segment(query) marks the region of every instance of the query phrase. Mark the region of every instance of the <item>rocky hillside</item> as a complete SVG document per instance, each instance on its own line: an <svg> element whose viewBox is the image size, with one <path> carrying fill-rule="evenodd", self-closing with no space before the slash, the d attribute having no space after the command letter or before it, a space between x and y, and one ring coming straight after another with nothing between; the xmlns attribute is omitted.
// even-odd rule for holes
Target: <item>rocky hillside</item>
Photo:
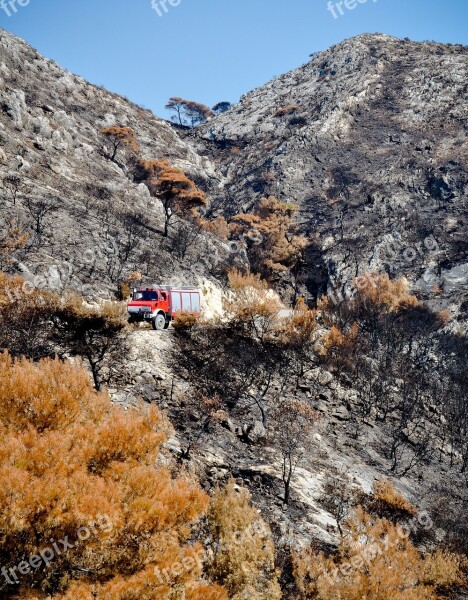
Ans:
<svg viewBox="0 0 468 600"><path fill-rule="evenodd" d="M4 31L0 35L1 101L0 124L0 177L18 173L21 179L17 209L21 222L30 227L36 216L20 200L27 190L53 207L44 218L45 228L41 243L32 245L19 268L35 264L54 286L54 268L60 269L65 280L78 288L90 283L109 289L120 270L143 269L150 279L182 276L183 280L193 278L194 262L202 275L210 271L205 251L174 264L171 246L160 245L161 209L144 185L136 183L127 156L113 162L107 159L105 141L98 131L110 125L129 126L135 131L142 158L166 158L192 176L209 194L211 214L232 215L253 210L262 196L270 195L299 204L297 219L303 232L319 246L302 277L305 293L313 299L326 291L345 291L357 274L369 271L408 276L414 289L440 309L449 307L460 320L466 316L468 273L466 242L466 204L468 179L467 104L468 51L465 47L404 41L382 35L361 35L315 55L309 63L244 96L230 111L189 132L178 129L125 99L90 84L39 55L25 43ZM141 217L136 231L128 231L128 211ZM129 250L129 238L138 237L138 247ZM5 203L12 201L8 190L3 191ZM227 249L218 245L223 258ZM11 204L2 219L10 216Z"/></svg>
<svg viewBox="0 0 468 600"><path fill-rule="evenodd" d="M1 219L2 229L7 229L10 220L30 233L28 244L16 257L13 269L22 273L36 285L59 289L72 288L91 296L108 296L115 292L118 280L133 270L142 271L147 281L161 281L169 283L202 282L217 265L212 255L224 256L228 251L212 236L204 235L186 248L175 247L161 236L163 217L160 202L151 197L146 185L135 181L131 157L122 146L114 161L109 160L110 150L100 130L112 126L131 127L136 135L140 156L145 159L166 158L198 180L208 179L214 174L212 162L196 154L168 123L123 98L92 85L41 56L24 42L2 30L0 34L0 181L3 181Z"/></svg>
<svg viewBox="0 0 468 600"><path fill-rule="evenodd" d="M427 298L436 296L435 305L450 303L455 314L461 305L465 316L468 273L466 238L466 218L468 151L468 47L404 41L383 35L361 35L313 56L310 62L245 95L238 105L194 132L191 137L199 140L200 151L214 162L220 175L219 185L211 187L214 209L229 215L252 210L262 196L270 194L299 205L298 221L306 235L318 234L323 256L304 279L310 296L314 297L333 287L338 288L363 271L385 272L407 276L417 290Z"/></svg>
<svg viewBox="0 0 468 600"><path fill-rule="evenodd" d="M114 297L120 281L133 270L141 271L145 281L199 284L213 309L220 307L226 268L234 260L245 261L245 253L235 255L227 242L180 219L164 238L162 204L135 175L135 152L121 146L114 160L101 130L109 126L132 127L139 147L139 158L165 159L184 170L208 194L208 217L253 211L262 197L270 195L298 204L297 227L315 246L300 283L312 304L326 291L335 295L357 276L368 271L407 276L412 291L435 309L448 309L452 332L464 334L468 286L466 231L468 180L468 48L406 41L379 35L361 35L314 56L309 63L244 96L231 110L192 130L179 129L126 100L65 71L7 32L0 31L0 223L2 240L16 227L30 235L9 262L0 254L0 269L25 274L38 288L75 289L94 299ZM327 477L348 475L355 486L369 493L376 477L389 475L418 507L431 509L451 489L452 522L466 509L465 483L443 411L447 389L455 398L458 389L435 377L415 391L422 408L415 431L429 441L414 470L391 471L387 448L398 441L411 456L419 449L404 422L395 438L395 414L378 415L380 393L392 396L405 389L409 360L419 386L419 367L431 375L444 362L431 351L442 347L447 331L422 306L409 303L416 320L427 318L427 348L419 324L383 315L383 344L373 330L375 346L361 357L362 382L342 366L322 361L310 350L308 367L281 387L281 369L267 374L266 412L273 408L280 389L288 401L303 401L321 415L312 446L293 479L291 506L283 506L280 455L255 406L223 407L209 420L193 380L196 369L177 369L180 337L172 329L161 333L135 328L128 332L129 351L110 389L114 401L127 406L143 401L157 404L168 412L177 430L170 449L180 462L188 444L193 446L188 468L195 469L207 489L232 475L251 489L255 501L285 546L317 539L328 545L337 542L336 522L321 500ZM220 339L202 340L208 353L216 343L232 351L232 331L220 329ZM374 404L360 419L357 435L356 405L372 396ZM253 352L243 354L254 373L259 343L250 341ZM288 300L287 271L274 282ZM447 356L463 342L449 338ZM404 338L406 327L418 340ZM322 319L319 334L329 326ZM467 444L461 428L460 445Z"/></svg>

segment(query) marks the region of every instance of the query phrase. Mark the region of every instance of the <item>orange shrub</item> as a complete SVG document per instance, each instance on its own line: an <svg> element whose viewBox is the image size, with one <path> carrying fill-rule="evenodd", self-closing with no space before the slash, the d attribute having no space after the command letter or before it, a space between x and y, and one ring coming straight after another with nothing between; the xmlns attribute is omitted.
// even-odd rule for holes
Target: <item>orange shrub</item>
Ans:
<svg viewBox="0 0 468 600"><path fill-rule="evenodd" d="M235 483L232 479L224 489L217 489L211 498L207 515L210 533L217 550L211 560L207 561L207 572L213 580L223 584L227 589L231 600L242 600L247 597L251 600L278 600L282 597L275 565L275 550L270 530L250 503L250 496L247 490L243 489L236 491Z"/></svg>
<svg viewBox="0 0 468 600"><path fill-rule="evenodd" d="M399 492L394 487L389 480L382 478L373 483L373 493L375 501L380 505L380 512L385 512L385 510L401 515L405 514L412 516L416 515L417 511L415 507Z"/></svg>
<svg viewBox="0 0 468 600"><path fill-rule="evenodd" d="M275 117L279 117L292 114L298 111L301 108L297 105L292 104L287 106L279 108L275 113L274 115Z"/></svg>
<svg viewBox="0 0 468 600"><path fill-rule="evenodd" d="M157 160L140 160L138 163L144 174L150 193L160 199L163 205L165 216L164 234L167 238L169 225L174 213L190 215L192 211L198 207L206 206L208 202L204 192L198 189L194 182L180 169L172 166L166 159L161 159Z"/></svg>
<svg viewBox="0 0 468 600"><path fill-rule="evenodd" d="M324 335L322 339L322 344L325 354L332 354L336 350L351 349L355 343L358 337L358 326L355 322L349 332L343 332L338 326L332 326L329 332Z"/></svg>
<svg viewBox="0 0 468 600"><path fill-rule="evenodd" d="M347 534L342 537L336 557L328 557L323 553L310 549L295 553L293 557L294 573L299 594L298 600L306 600L315 598L321 600L334 600L341 598L348 600L360 600L364 598L379 600L434 600L442 597L437 590L461 583L460 558L452 554L436 552L424 558L405 535L403 531L386 519L374 518L358 507L355 517L347 522Z"/></svg>
<svg viewBox="0 0 468 600"><path fill-rule="evenodd" d="M220 216L212 220L208 220L200 217L197 213L194 217L196 223L204 230L214 235L223 240L227 240L230 234L229 227L224 217Z"/></svg>
<svg viewBox="0 0 468 600"><path fill-rule="evenodd" d="M29 233L22 230L22 228L12 219L8 219L7 228L0 238L0 269L11 264L14 253L25 246L29 238Z"/></svg>
<svg viewBox="0 0 468 600"><path fill-rule="evenodd" d="M364 304L371 304L384 310L390 312L396 312L406 308L418 306L420 303L414 295L409 294L409 285L407 280L403 277L392 281L387 274L366 274L355 280L355 284L358 290L356 297L356 301Z"/></svg>
<svg viewBox="0 0 468 600"><path fill-rule="evenodd" d="M233 269L228 274L229 283L234 293L229 300L224 301L224 309L230 321L234 324L243 327L253 338L263 341L277 334L278 327L278 314L281 308L281 303L269 288L267 283L261 277L250 272L243 273L237 269Z"/></svg>
<svg viewBox="0 0 468 600"><path fill-rule="evenodd" d="M139 148L136 136L133 130L129 127L110 126L101 130L100 133L105 136L112 145L112 153L109 158L113 161L115 160L118 149L123 145L127 146L135 153L139 151Z"/></svg>
<svg viewBox="0 0 468 600"><path fill-rule="evenodd" d="M254 214L239 214L234 216L231 223L231 230L234 235L241 236L248 239L254 233L250 250L251 259L257 271L261 272L268 276L272 275L276 272L285 271L292 268L298 263L307 244L307 240L303 237L295 234L295 228L293 220L294 215L297 210L297 206L292 204L282 202L271 196L261 200Z"/></svg>
<svg viewBox="0 0 468 600"><path fill-rule="evenodd" d="M0 549L4 571L1 586L3 594L32 599L60 599L91 598L99 600L160 599L197 599L228 600L223 589L202 579L203 551L201 545L189 543L193 525L204 513L208 500L206 494L187 476L174 477L158 460L161 446L170 430L168 423L155 408L125 411L112 405L106 392L96 392L90 384L88 376L77 366L55 360L45 360L35 363L24 360L13 361L6 353L0 359L0 433L2 440L0 451Z"/></svg>
<svg viewBox="0 0 468 600"><path fill-rule="evenodd" d="M173 327L177 330L189 330L193 328L197 323L200 318L192 313L186 313L180 312L174 320L173 323Z"/></svg>

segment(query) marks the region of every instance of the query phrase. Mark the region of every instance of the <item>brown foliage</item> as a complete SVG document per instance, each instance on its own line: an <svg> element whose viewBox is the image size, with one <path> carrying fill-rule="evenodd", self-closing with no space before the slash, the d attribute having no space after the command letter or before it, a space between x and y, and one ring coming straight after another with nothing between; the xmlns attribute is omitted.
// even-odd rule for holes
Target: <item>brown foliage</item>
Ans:
<svg viewBox="0 0 468 600"><path fill-rule="evenodd" d="M207 505L207 497L191 479L182 476L174 479L168 469L157 465L159 452L170 426L156 410L126 412L112 406L106 393L93 390L85 373L77 366L54 360L31 363L24 359L14 362L6 353L0 356L0 431L3 442L0 454L0 518L2 563L9 569L9 577L19 581L10 585L5 577L2 583L2 597L38 598L88 598L126 600L130 598L208 598L227 600L223 589L200 580L202 563L192 559L202 548L188 543L193 523L202 515ZM28 567L29 557L38 556L48 548L52 550L48 566L39 560L40 566ZM65 539L71 544L67 549L58 541Z"/></svg>
<svg viewBox="0 0 468 600"><path fill-rule="evenodd" d="M295 205L281 202L272 196L261 200L254 214L239 214L232 218L231 229L234 235L243 236L249 247L250 258L256 271L261 273L265 276L270 277L275 274L295 267L300 260L307 243L306 239L294 233L293 217L297 209Z"/></svg>
<svg viewBox="0 0 468 600"><path fill-rule="evenodd" d="M303 377L308 369L314 365L314 350L318 337L317 311L309 309L303 299L300 298L291 316L283 320L280 326L278 334L278 340L281 344L285 352L287 352L297 378Z"/></svg>
<svg viewBox="0 0 468 600"><path fill-rule="evenodd" d="M354 323L348 331L344 331L334 324L329 331L322 337L319 353L328 363L338 369L344 368L352 368L355 363L355 356L359 349L359 344L360 340L358 327L357 323Z"/></svg>
<svg viewBox="0 0 468 600"><path fill-rule="evenodd" d="M117 292L117 296L118 300L123 301L127 300L131 295L132 294L132 290L128 282L124 281L119 283Z"/></svg>
<svg viewBox="0 0 468 600"><path fill-rule="evenodd" d="M68 294L62 297L55 293L35 288L20 277L12 277L0 272L0 349L8 349L13 356L27 356L35 359L57 353L65 353L84 358L88 362L97 390L102 383L103 371L106 363L113 363L117 368L117 360L125 350L124 329L126 324L123 308L120 304L111 302L96 306L88 306L78 294Z"/></svg>
<svg viewBox="0 0 468 600"><path fill-rule="evenodd" d="M318 553L311 549L296 553L293 558L296 582L299 592L299 600L313 599L328 600L343 598L350 600L360 600L364 598L375 600L433 600L440 597L438 590L460 583L460 570L461 562L458 556L440 551L423 558L402 530L386 519L374 518L358 507L355 517L347 521L347 532L341 539L337 555L329 558L323 553Z"/></svg>
<svg viewBox="0 0 468 600"><path fill-rule="evenodd" d="M249 493L244 489L237 491L232 479L224 489L217 489L210 500L207 516L209 527L215 550L213 558L207 562L207 572L210 577L224 586L233 600L240 600L246 598L250 600L280 600L281 594L274 562L275 552L270 531L257 512L251 505Z"/></svg>
<svg viewBox="0 0 468 600"><path fill-rule="evenodd" d="M230 233L229 227L224 217L219 216L212 220L205 219L200 216L197 211L193 216L194 222L202 229L210 233L223 240L228 240Z"/></svg>
<svg viewBox="0 0 468 600"><path fill-rule="evenodd" d="M192 313L179 312L173 322L173 327L177 330L189 330L196 326L198 321L199 321L199 317L198 317Z"/></svg>
<svg viewBox="0 0 468 600"><path fill-rule="evenodd" d="M238 269L232 269L228 274L228 278L231 289L237 292L242 293L248 290L255 290L259 292L265 292L269 287L267 282L261 279L261 275L248 272L244 272Z"/></svg>
<svg viewBox="0 0 468 600"><path fill-rule="evenodd" d="M243 329L252 337L262 342L269 340L277 334L278 326L278 313L281 308L281 303L265 281L261 277L250 272L244 273L237 269L233 269L228 274L229 283L233 293L229 300L224 301L225 313L232 324Z"/></svg>
<svg viewBox="0 0 468 600"><path fill-rule="evenodd" d="M114 302L107 302L97 306L88 306L78 294L69 294L62 300L52 316L55 327L53 334L53 340L73 356L79 356L86 359L90 367L96 389L100 389L103 382L102 372L107 362L115 365L125 350L124 338L120 335L124 330L126 322L126 316L122 305Z"/></svg>
<svg viewBox="0 0 468 600"><path fill-rule="evenodd" d="M322 343L324 348L327 353L331 351L335 348L348 346L353 343L356 338L358 334L358 328L357 323L354 323L350 333L343 333L337 326L332 326L330 330L323 338Z"/></svg>
<svg viewBox="0 0 468 600"><path fill-rule="evenodd" d="M291 104L284 107L279 108L274 114L275 117L281 117L287 115L291 115L297 112L300 108L298 105Z"/></svg>
<svg viewBox="0 0 468 600"><path fill-rule="evenodd" d="M159 160L143 160L138 162L143 171L151 193L160 199L163 205L165 216L165 225L164 234L167 238L169 225L175 213L189 215L193 209L207 205L207 200L204 192L198 189L194 182L184 174L182 170L173 166L165 159Z"/></svg>
<svg viewBox="0 0 468 600"><path fill-rule="evenodd" d="M178 97L171 97L167 103L166 108L175 112L174 117L180 126L189 124L193 127L198 124L206 121L210 117L215 116L212 110L206 106L197 102L188 100Z"/></svg>
<svg viewBox="0 0 468 600"><path fill-rule="evenodd" d="M406 311L419 309L423 307L422 303L413 295L409 293L409 282L404 278L393 280L386 274L366 273L354 280L353 293L352 297L346 299L343 297L341 302L336 303L336 298L324 297L319 300L318 307L327 323L332 323L338 319L342 321L351 319L371 321L386 315L397 315Z"/></svg>
<svg viewBox="0 0 468 600"><path fill-rule="evenodd" d="M420 303L414 295L409 294L409 286L408 281L404 278L393 280L386 274L379 274L376 276L372 274L366 274L354 281L358 291L356 301L360 303L364 306L369 305L373 305L384 311L391 312L397 312L406 308L418 306Z"/></svg>
<svg viewBox="0 0 468 600"><path fill-rule="evenodd" d="M303 348L309 352L312 348L312 344L316 342L316 334L318 326L317 319L317 311L308 308L303 298L299 298L292 315L284 321L282 328L283 342L285 346L289 346L295 348Z"/></svg>
<svg viewBox="0 0 468 600"><path fill-rule="evenodd" d="M132 293L132 289L142 280L142 275L140 271L135 271L127 274L125 278L119 283L117 292L117 296L118 300L122 301L126 300L130 297Z"/></svg>
<svg viewBox="0 0 468 600"><path fill-rule="evenodd" d="M0 268L3 268L12 264L13 256L15 252L25 246L29 238L28 232L23 231L21 227L12 219L8 219L7 228L0 238Z"/></svg>
<svg viewBox="0 0 468 600"><path fill-rule="evenodd" d="M382 478L373 483L373 491L374 501L378 512L381 516L386 513L392 515L398 515L399 517L416 515L417 511L415 507L399 492L394 487L389 480Z"/></svg>
<svg viewBox="0 0 468 600"><path fill-rule="evenodd" d="M111 126L103 129L99 132L106 137L112 146L112 154L109 156L110 160L114 161L118 150L122 145L126 145L135 153L139 151L136 135L132 129L128 127Z"/></svg>
<svg viewBox="0 0 468 600"><path fill-rule="evenodd" d="M59 303L59 297L55 294L34 288L31 283L25 281L22 277L16 276L11 277L0 271L0 349L7 349L16 356L25 355L34 358L49 355L52 351L50 338L51 334L51 327L50 318Z"/></svg>

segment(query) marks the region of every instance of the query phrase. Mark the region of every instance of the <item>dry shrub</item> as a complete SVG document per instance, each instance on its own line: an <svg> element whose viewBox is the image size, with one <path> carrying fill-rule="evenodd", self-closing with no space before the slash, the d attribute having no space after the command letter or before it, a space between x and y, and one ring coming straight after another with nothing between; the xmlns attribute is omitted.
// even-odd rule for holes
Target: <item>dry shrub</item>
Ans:
<svg viewBox="0 0 468 600"><path fill-rule="evenodd" d="M449 310L445 309L437 312L437 316L439 320L443 326L447 325L451 320L452 316Z"/></svg>
<svg viewBox="0 0 468 600"><path fill-rule="evenodd" d="M125 300L131 296L133 288L142 281L142 275L140 271L135 271L127 274L123 280L119 283L117 293L117 298L122 301Z"/></svg>
<svg viewBox="0 0 468 600"><path fill-rule="evenodd" d="M354 280L354 287L348 290L354 294L347 299L343 296L342 301L336 304L336 300L329 297L322 297L318 303L318 309L327 324L336 323L336 318L349 321L352 316L358 321L373 319L391 314L401 314L407 311L422 309L423 305L415 296L410 294L408 281L403 277L392 281L387 274L366 273Z"/></svg>
<svg viewBox="0 0 468 600"><path fill-rule="evenodd" d="M327 361L339 368L344 366L347 367L353 366L355 354L358 349L359 337L358 326L355 322L349 331L343 331L338 327L333 325L330 330L322 337L319 350L319 354L327 359Z"/></svg>
<svg viewBox="0 0 468 600"><path fill-rule="evenodd" d="M304 300L300 298L292 315L284 320L280 327L279 333L278 337L284 349L289 352L291 361L294 365L295 371L299 377L303 377L308 366L310 367L313 363L311 359L318 336L317 311L309 309Z"/></svg>
<svg viewBox="0 0 468 600"><path fill-rule="evenodd" d="M32 285L19 276L9 276L0 271L0 349L7 349L16 356L22 355L37 358L51 354L53 350L51 343L51 318L60 303L60 299L58 295L44 290L34 289Z"/></svg>
<svg viewBox="0 0 468 600"><path fill-rule="evenodd" d="M373 483L373 493L377 511L381 515L389 513L390 515L407 516L415 516L417 513L417 509L399 492L395 488L389 480L384 478L382 478Z"/></svg>
<svg viewBox="0 0 468 600"><path fill-rule="evenodd" d="M409 294L409 285L407 280L403 277L392 281L387 274L366 274L354 281L358 290L355 301L364 305L369 304L376 306L387 312L397 312L412 307L416 307L420 305L419 300L413 295Z"/></svg>
<svg viewBox="0 0 468 600"><path fill-rule="evenodd" d="M106 137L113 146L112 153L109 158L114 162L118 150L122 145L127 146L135 153L139 151L139 148L136 136L133 130L129 127L111 126L103 129L99 132Z"/></svg>
<svg viewBox="0 0 468 600"><path fill-rule="evenodd" d="M22 230L22 229L14 219L9 219L7 223L7 228L5 232L0 235L0 268L4 268L6 266L10 266L12 263L14 253L25 246L29 238L29 233Z"/></svg>
<svg viewBox="0 0 468 600"><path fill-rule="evenodd" d="M229 227L224 217L220 216L212 220L208 220L203 218L197 213L193 216L195 221L203 230L208 232L223 240L228 240L230 233Z"/></svg>
<svg viewBox="0 0 468 600"><path fill-rule="evenodd" d="M438 550L424 558L423 573L424 580L431 585L435 586L442 589L449 589L455 584L460 582L460 574L462 570L468 566L468 561L457 555L445 550Z"/></svg>
<svg viewBox="0 0 468 600"><path fill-rule="evenodd" d="M346 334L341 331L338 327L334 326L326 333L322 340L323 346L327 352L334 348L338 347L342 347L348 343L348 338Z"/></svg>
<svg viewBox="0 0 468 600"><path fill-rule="evenodd" d="M248 290L256 290L259 292L263 292L269 289L268 283L266 281L262 280L260 275L249 272L251 271L244 272L238 269L232 269L228 274L229 285L233 291L242 293Z"/></svg>
<svg viewBox="0 0 468 600"><path fill-rule="evenodd" d="M213 580L223 584L232 600L240 600L246 598L250 600L278 600L282 597L278 581L278 574L275 569L274 559L275 553L270 531L257 512L251 505L249 493L244 489L237 491L232 479L224 489L217 489L211 498L207 515L210 532L215 545L214 555L207 565L207 573Z"/></svg>
<svg viewBox="0 0 468 600"><path fill-rule="evenodd" d="M128 299L132 294L132 289L129 284L128 282L124 281L119 283L117 292L117 296L118 300L123 301Z"/></svg>
<svg viewBox="0 0 468 600"><path fill-rule="evenodd" d="M342 537L336 556L332 557L310 549L294 554L293 559L295 580L299 593L298 600L314 599L333 600L340 598L351 600L373 599L378 600L432 600L441 597L437 591L461 583L460 559L448 553L434 553L424 559L401 529L386 519L374 518L358 507L355 517L347 522L347 533Z"/></svg>
<svg viewBox="0 0 468 600"><path fill-rule="evenodd" d="M265 341L275 336L278 330L278 314L282 306L276 295L268 288L268 284L259 276L248 272L244 273L234 268L228 274L229 283L233 292L232 297L224 302L224 310L229 320L235 325L242 327L252 337L261 341Z"/></svg>
<svg viewBox="0 0 468 600"><path fill-rule="evenodd" d="M173 477L167 468L157 465L161 446L170 430L168 423L155 408L125 411L112 405L107 394L93 389L86 374L78 366L47 359L34 364L25 359L14 361L4 353L0 358L0 432L3 442L0 451L0 548L3 566L17 569L8 575L19 581L9 585L6 578L0 583L1 597L49 599L93 598L98 600L149 599L199 599L228 600L224 590L201 579L202 562L193 560L193 556L202 552L201 546L188 544L193 524L203 515L209 499L193 480L185 476ZM21 569L26 574L19 574L17 565L48 548L53 548L50 564ZM58 543L59 553L52 544L65 539L72 545L65 549ZM85 538L81 528L87 528L89 535Z"/></svg>
<svg viewBox="0 0 468 600"><path fill-rule="evenodd" d="M89 365L96 389L109 381L113 369L117 368L120 361L125 355L126 349L124 332L126 325L126 314L124 305L116 302L105 302L99 305L91 306L85 303L82 297L74 292L66 295L60 302L52 316L54 327L52 338L58 348L62 349L72 355L85 358ZM108 371L104 378L104 370Z"/></svg>
<svg viewBox="0 0 468 600"><path fill-rule="evenodd" d="M179 312L172 323L173 328L180 331L189 331L198 324L200 318L196 315L192 313Z"/></svg>
<svg viewBox="0 0 468 600"><path fill-rule="evenodd" d="M109 302L93 306L86 304L81 296L75 293L67 293L62 297L55 293L36 288L19 276L11 277L0 271L0 348L8 350L14 356L27 356L35 359L61 352L84 357L89 361L91 369L99 366L107 355L124 343L120 334L124 331L126 321L124 307L120 303Z"/></svg>
<svg viewBox="0 0 468 600"><path fill-rule="evenodd" d="M248 240L254 231L253 245L249 249L251 261L257 271L268 277L295 267L300 260L307 245L307 239L295 234L295 227L293 219L297 209L297 205L281 202L273 196L261 200L254 214L239 214L233 217L231 224L231 230L234 235L241 236Z"/></svg>
<svg viewBox="0 0 468 600"><path fill-rule="evenodd" d="M287 106L279 108L275 113L274 116L277 117L281 117L286 115L290 115L298 111L301 108L297 105L292 104Z"/></svg>
<svg viewBox="0 0 468 600"><path fill-rule="evenodd" d="M301 347L310 346L311 343L316 341L317 323L317 311L308 308L303 298L300 298L294 310L292 315L285 320L282 325L282 341L286 346Z"/></svg>

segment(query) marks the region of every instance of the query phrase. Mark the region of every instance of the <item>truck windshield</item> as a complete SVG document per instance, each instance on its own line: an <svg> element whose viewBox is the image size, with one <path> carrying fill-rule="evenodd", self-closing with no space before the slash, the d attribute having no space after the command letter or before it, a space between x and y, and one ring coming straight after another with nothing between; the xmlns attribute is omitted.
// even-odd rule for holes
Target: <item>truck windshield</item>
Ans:
<svg viewBox="0 0 468 600"><path fill-rule="evenodd" d="M157 301L158 299L158 293L155 291L139 291L134 294L134 298L132 299L139 301Z"/></svg>

